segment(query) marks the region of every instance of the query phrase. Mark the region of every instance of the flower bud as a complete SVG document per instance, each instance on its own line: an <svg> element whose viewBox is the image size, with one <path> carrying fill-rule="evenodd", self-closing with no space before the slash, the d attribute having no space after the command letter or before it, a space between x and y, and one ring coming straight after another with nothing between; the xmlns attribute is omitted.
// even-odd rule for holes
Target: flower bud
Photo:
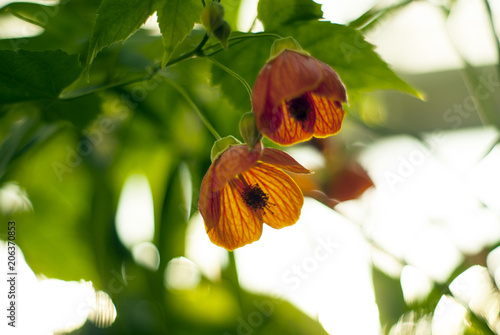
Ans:
<svg viewBox="0 0 500 335"><path fill-rule="evenodd" d="M255 122L255 117L253 112L249 112L244 114L241 119L239 125L240 133L245 142L249 147L252 150L258 142L262 139L262 134L257 130Z"/></svg>
<svg viewBox="0 0 500 335"><path fill-rule="evenodd" d="M233 145L237 145L242 143L239 141L234 137L230 135L226 137L224 137L216 141L212 147L211 152L211 160L212 162L216 160L226 149Z"/></svg>
<svg viewBox="0 0 500 335"><path fill-rule="evenodd" d="M224 20L224 10L223 6L216 2L209 2L202 11L201 18L202 23L207 31L208 34L211 34L223 24Z"/></svg>
<svg viewBox="0 0 500 335"><path fill-rule="evenodd" d="M231 29L229 25L226 21L223 21L223 23L217 29L213 31L214 36L220 41L224 49L227 49L227 45L228 41L231 31Z"/></svg>

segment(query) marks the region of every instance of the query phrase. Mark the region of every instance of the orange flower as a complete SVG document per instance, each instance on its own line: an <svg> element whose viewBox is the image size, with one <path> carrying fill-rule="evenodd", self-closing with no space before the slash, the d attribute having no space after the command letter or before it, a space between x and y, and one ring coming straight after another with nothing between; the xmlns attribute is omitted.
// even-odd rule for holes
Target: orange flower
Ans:
<svg viewBox="0 0 500 335"><path fill-rule="evenodd" d="M247 145L234 145L225 150L211 165L202 182L199 203L199 210L204 220L207 233L213 243L223 247L230 251L258 240L261 236L264 222L271 227L278 229L292 225L298 220L303 203L303 195L296 183L282 169L298 173L309 173L309 171L284 152L273 148L263 148L259 142L253 149L249 150Z"/></svg>
<svg viewBox="0 0 500 335"><path fill-rule="evenodd" d="M267 62L257 77L252 94L252 103L257 127L264 136L281 145L288 145L309 140L313 136L321 138L336 134L340 130L344 115L342 103L347 101L346 90L337 73L328 65L300 51L285 49L276 56Z"/></svg>

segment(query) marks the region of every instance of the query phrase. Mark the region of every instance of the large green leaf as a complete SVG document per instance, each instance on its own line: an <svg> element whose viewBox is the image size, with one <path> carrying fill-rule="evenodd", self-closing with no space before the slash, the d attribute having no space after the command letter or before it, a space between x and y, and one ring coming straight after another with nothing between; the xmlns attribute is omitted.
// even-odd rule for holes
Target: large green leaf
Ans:
<svg viewBox="0 0 500 335"><path fill-rule="evenodd" d="M81 72L77 55L69 55L59 50L52 51L36 52L22 50L16 51L4 50L0 50L0 104L42 99L52 99L57 98L60 92L71 83L77 79Z"/></svg>
<svg viewBox="0 0 500 335"><path fill-rule="evenodd" d="M124 41L142 26L150 15L154 12L154 0L103 0L103 1L98 11L89 46L89 54L87 58L87 67L89 67L96 55L104 48L118 42Z"/></svg>
<svg viewBox="0 0 500 335"><path fill-rule="evenodd" d="M371 91L381 89L390 89L399 90L416 96L420 94L396 75L374 50L374 46L365 40L363 36L358 30L342 25L325 22L316 21L312 22L303 22L279 27L278 32L284 36L292 36L300 43L303 48L316 58L332 66L338 73L349 91Z"/></svg>
<svg viewBox="0 0 500 335"><path fill-rule="evenodd" d="M266 30L267 31L275 29L281 25L299 21L314 20L322 18L323 14L320 5L310 0L260 0L258 7L258 17L262 22Z"/></svg>
<svg viewBox="0 0 500 335"><path fill-rule="evenodd" d="M175 49L193 29L195 22L200 20L200 16L203 8L201 1L197 0L166 0L158 10L158 22L163 38L165 50L165 58L164 56L162 67L167 63Z"/></svg>

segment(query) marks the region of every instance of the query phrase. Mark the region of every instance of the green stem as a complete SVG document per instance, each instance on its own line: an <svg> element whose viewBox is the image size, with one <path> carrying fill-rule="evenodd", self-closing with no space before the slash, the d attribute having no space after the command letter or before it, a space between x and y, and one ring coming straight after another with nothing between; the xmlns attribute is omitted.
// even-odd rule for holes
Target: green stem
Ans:
<svg viewBox="0 0 500 335"><path fill-rule="evenodd" d="M105 85L95 88L87 87L83 89L77 90L67 93L61 94L60 99L65 100L69 100L87 96L94 93L117 87L144 82L153 78L162 68L160 64L155 64L152 71L148 74L139 78L136 78L121 82ZM209 57L222 51L223 49L218 45L209 46L204 50L203 48L209 39L209 37L206 33L205 35L196 48L176 58L169 61L165 66L166 68L180 62L197 56L200 57L204 56ZM250 35L238 36L229 39L229 41L234 41L233 45L241 42L249 38L271 37L278 38L282 38L279 35L271 33L259 33ZM219 49L207 54L204 52L216 48L221 48Z"/></svg>
<svg viewBox="0 0 500 335"><path fill-rule="evenodd" d="M237 36L229 38L228 42L229 46L232 46L242 42L247 39L256 38L269 37L277 39L281 39L283 37L279 35L272 33L253 33L253 34ZM213 45L208 47L204 50L205 52L211 50L209 49L213 49L217 48L217 50L211 53L205 54L205 56L211 56L220 52L224 50L219 44L215 45Z"/></svg>
<svg viewBox="0 0 500 335"><path fill-rule="evenodd" d="M169 80L166 81L179 92L190 106L196 113L206 127L218 141L221 137L215 129L206 118L198 107L189 95L183 88L173 81Z"/></svg>
<svg viewBox="0 0 500 335"><path fill-rule="evenodd" d="M250 86L246 81L245 79L235 72L225 66L214 59L209 57L206 57L206 58L221 69L223 70L235 78L240 81L245 88L249 96L249 97L251 101L252 95L252 90Z"/></svg>

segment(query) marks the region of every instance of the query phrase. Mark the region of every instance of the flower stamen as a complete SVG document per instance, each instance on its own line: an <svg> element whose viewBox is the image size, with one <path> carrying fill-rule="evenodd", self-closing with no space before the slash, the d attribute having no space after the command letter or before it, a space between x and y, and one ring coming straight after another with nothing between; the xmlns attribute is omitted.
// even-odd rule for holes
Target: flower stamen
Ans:
<svg viewBox="0 0 500 335"><path fill-rule="evenodd" d="M304 94L299 97L289 100L286 103L291 116L296 120L302 123L306 121L311 111L311 106L307 96Z"/></svg>
<svg viewBox="0 0 500 335"><path fill-rule="evenodd" d="M261 210L266 214L265 208L272 214L274 214L270 209L270 205L276 205L269 202L269 195L262 190L258 184L248 185L244 187L241 195L246 205L254 211Z"/></svg>

